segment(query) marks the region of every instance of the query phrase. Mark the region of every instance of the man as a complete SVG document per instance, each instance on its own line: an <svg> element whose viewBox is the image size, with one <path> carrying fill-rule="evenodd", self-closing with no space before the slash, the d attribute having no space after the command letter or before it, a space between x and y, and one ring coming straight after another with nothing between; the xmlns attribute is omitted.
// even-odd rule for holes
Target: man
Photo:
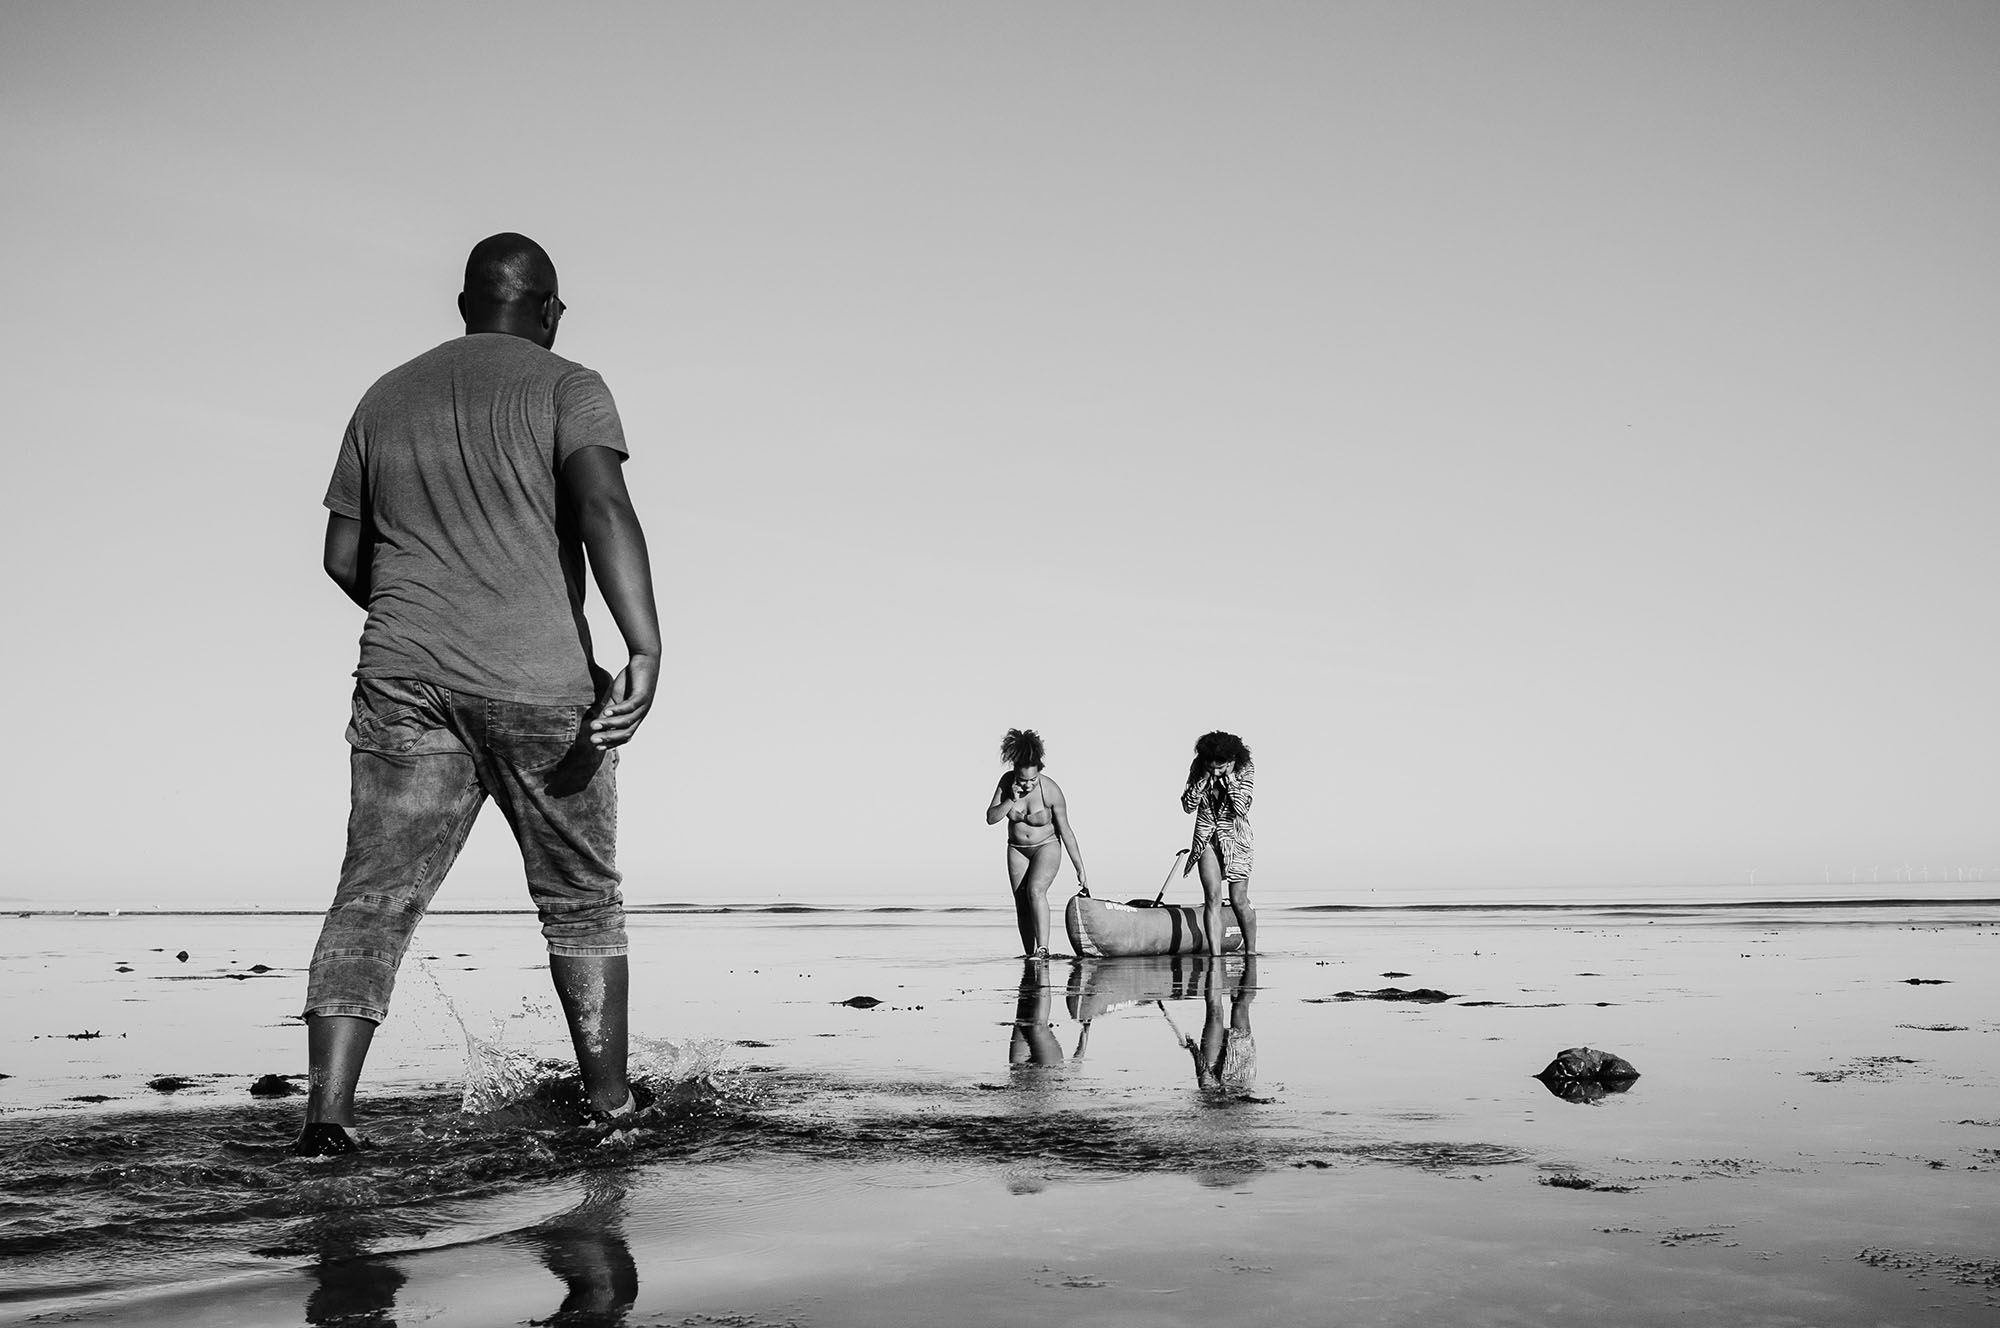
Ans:
<svg viewBox="0 0 2000 1328"><path fill-rule="evenodd" d="M627 1078L627 947L615 852L615 749L632 738L654 700L661 646L645 541L621 473L627 451L616 409L600 376L551 352L564 310L552 261L532 239L504 232L474 246L458 303L466 332L389 373L366 392L349 423L326 499L325 571L366 612L350 728L351 810L341 878L314 955L305 1012L312 1074L305 1125L292 1151L317 1157L364 1146L354 1127L354 1089L413 931L487 798L497 801L517 840L592 1114L617 1123L644 1107ZM595 665L582 607L584 554L630 655L615 680Z"/></svg>

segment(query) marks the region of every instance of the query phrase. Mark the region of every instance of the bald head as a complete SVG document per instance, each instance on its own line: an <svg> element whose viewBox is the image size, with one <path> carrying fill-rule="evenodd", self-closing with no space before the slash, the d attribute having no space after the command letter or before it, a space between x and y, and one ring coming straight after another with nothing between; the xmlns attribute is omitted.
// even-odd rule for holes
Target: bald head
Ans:
<svg viewBox="0 0 2000 1328"><path fill-rule="evenodd" d="M552 260L540 245L524 235L509 232L492 235L475 245L467 260L459 308L468 332L499 332L524 337L546 347L552 343L562 307L557 295L559 282Z"/></svg>

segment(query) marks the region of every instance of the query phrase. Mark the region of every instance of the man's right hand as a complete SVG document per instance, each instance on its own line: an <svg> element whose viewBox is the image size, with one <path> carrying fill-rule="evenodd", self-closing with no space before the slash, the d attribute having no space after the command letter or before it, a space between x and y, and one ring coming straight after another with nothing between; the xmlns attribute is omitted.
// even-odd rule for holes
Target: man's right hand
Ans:
<svg viewBox="0 0 2000 1328"><path fill-rule="evenodd" d="M598 715L591 721L589 737L591 744L600 749L615 748L631 740L650 709L657 686L659 662L655 656L634 654L624 669L613 680Z"/></svg>

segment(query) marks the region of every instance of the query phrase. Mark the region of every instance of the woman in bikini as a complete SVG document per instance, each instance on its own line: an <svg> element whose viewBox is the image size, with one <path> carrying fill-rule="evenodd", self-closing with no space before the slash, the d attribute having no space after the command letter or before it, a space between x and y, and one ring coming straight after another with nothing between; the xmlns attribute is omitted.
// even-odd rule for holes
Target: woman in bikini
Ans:
<svg viewBox="0 0 2000 1328"><path fill-rule="evenodd" d="M1087 875L1067 813L1065 800L1057 783L1043 774L1044 745L1034 730L1009 729L999 751L1011 770L999 779L986 812L988 825L1007 821L1007 869L1025 956L1046 958L1048 954L1048 890L1059 869L1066 850L1077 874L1079 888L1087 888Z"/></svg>
<svg viewBox="0 0 2000 1328"><path fill-rule="evenodd" d="M1254 789L1254 769L1249 748L1234 734L1214 730L1198 738L1181 801L1183 812L1197 815L1194 834L1183 875L1198 866L1204 895L1203 922L1208 954L1219 952L1223 929L1224 889L1238 923L1246 953L1257 951L1257 918L1250 901L1250 875L1254 857L1254 838L1249 818Z"/></svg>

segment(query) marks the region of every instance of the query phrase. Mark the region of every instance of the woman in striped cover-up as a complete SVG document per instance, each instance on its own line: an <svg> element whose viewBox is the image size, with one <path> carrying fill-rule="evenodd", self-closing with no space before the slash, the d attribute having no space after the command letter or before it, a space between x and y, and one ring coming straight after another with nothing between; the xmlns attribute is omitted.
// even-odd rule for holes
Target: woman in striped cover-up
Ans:
<svg viewBox="0 0 2000 1328"><path fill-rule="evenodd" d="M1198 864L1204 893L1204 937L1209 953L1219 952L1223 931L1224 884L1248 953L1256 953L1256 915L1249 899L1249 880L1254 854L1254 838L1249 818L1254 786L1254 769L1249 748L1234 734L1214 730L1199 737L1181 801L1183 810L1196 816L1194 834L1183 876Z"/></svg>

